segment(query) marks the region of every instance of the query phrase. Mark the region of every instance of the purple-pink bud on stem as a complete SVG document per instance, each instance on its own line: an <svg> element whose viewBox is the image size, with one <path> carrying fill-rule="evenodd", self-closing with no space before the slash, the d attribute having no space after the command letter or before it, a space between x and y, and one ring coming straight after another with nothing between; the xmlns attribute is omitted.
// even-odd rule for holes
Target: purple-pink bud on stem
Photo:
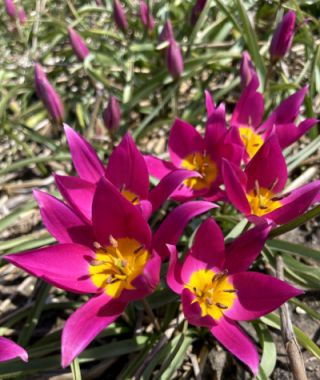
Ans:
<svg viewBox="0 0 320 380"><path fill-rule="evenodd" d="M287 53L291 46L294 35L294 30L296 17L296 13L293 11L288 11L284 16L282 20L278 25L273 35L270 47L270 54L272 61L276 61L284 57L286 53Z"/></svg>
<svg viewBox="0 0 320 380"><path fill-rule="evenodd" d="M155 23L155 21L152 15L151 16L150 10L147 4L144 0L140 0L140 14L141 20L146 29L150 32L154 29Z"/></svg>
<svg viewBox="0 0 320 380"><path fill-rule="evenodd" d="M166 57L167 66L168 70L172 76L172 77L176 78L180 77L184 69L184 64L181 49L179 45L173 37L169 40L169 47L167 48Z"/></svg>
<svg viewBox="0 0 320 380"><path fill-rule="evenodd" d="M115 96L110 96L110 98L107 106L103 113L103 119L105 127L108 129L111 134L114 134L119 128L121 117L121 113L120 106Z"/></svg>
<svg viewBox="0 0 320 380"><path fill-rule="evenodd" d="M74 52L80 61L83 62L85 59L90 53L90 52L86 44L80 35L70 26L69 25L68 30L69 37L71 44L72 48Z"/></svg>
<svg viewBox="0 0 320 380"><path fill-rule="evenodd" d="M120 30L125 33L126 32L128 28L128 24L126 16L123 8L119 1L120 0L113 0L113 10L114 20L117 26Z"/></svg>

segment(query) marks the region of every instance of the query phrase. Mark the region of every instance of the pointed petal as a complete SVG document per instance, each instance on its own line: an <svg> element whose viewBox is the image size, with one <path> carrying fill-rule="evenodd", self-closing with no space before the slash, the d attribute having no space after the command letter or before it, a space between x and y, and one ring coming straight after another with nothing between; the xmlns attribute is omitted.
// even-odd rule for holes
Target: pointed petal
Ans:
<svg viewBox="0 0 320 380"><path fill-rule="evenodd" d="M173 164L179 167L182 160L189 155L195 152L201 152L205 149L204 140L200 134L196 130L193 126L180 119L176 119L171 129L168 142L169 153Z"/></svg>
<svg viewBox="0 0 320 380"><path fill-rule="evenodd" d="M91 299L71 315L65 324L62 335L62 365L64 368L70 364L72 360L82 352L95 337L116 319L117 319L124 310L126 306L126 304L114 300L104 294L102 294Z"/></svg>
<svg viewBox="0 0 320 380"><path fill-rule="evenodd" d="M95 253L87 247L76 244L59 244L38 249L16 254L11 254L4 257L9 262L35 276L41 278L45 281L55 286L65 290L77 293L95 293L97 289L90 279L89 272L89 264Z"/></svg>
<svg viewBox="0 0 320 380"><path fill-rule="evenodd" d="M272 192L276 194L283 190L288 178L287 168L285 160L280 146L276 136L274 134L270 136L248 164L245 170L248 179L247 188L247 192L251 191L255 186L255 182L258 181L260 187L267 188L272 188Z"/></svg>
<svg viewBox="0 0 320 380"><path fill-rule="evenodd" d="M170 253L169 261L169 265L167 275L167 283L170 288L177 294L181 294L181 293L183 289L183 283L181 277L181 263L179 262L177 250L175 246L167 244L167 248Z"/></svg>
<svg viewBox="0 0 320 380"><path fill-rule="evenodd" d="M309 207L315 202L319 201L320 189L320 180L318 180L313 182L306 185L302 186L295 190L291 192L289 196L281 200L282 206L272 212L268 214L264 215L264 217L273 221L278 224L285 224L306 212Z"/></svg>
<svg viewBox="0 0 320 380"><path fill-rule="evenodd" d="M167 161L163 160L160 159L150 155L145 155L144 157L146 164L148 168L149 174L156 178L161 179L172 171L176 169L177 169L173 164Z"/></svg>
<svg viewBox="0 0 320 380"><path fill-rule="evenodd" d="M206 108L208 117L208 119L213 111L214 111L215 107L214 101L212 99L210 92L207 90L205 90L205 98Z"/></svg>
<svg viewBox="0 0 320 380"><path fill-rule="evenodd" d="M314 118L309 118L300 123L298 127L293 123L289 124L279 124L275 126L275 132L278 138L281 148L283 149L291 145L306 133L314 126L318 123L318 120Z"/></svg>
<svg viewBox="0 0 320 380"><path fill-rule="evenodd" d="M169 197L176 189L179 185L180 186L185 179L193 177L200 176L200 174L189 170L179 169L173 171L162 178L158 185L149 193L149 200L152 204L153 207L152 212L155 212Z"/></svg>
<svg viewBox="0 0 320 380"><path fill-rule="evenodd" d="M28 355L26 351L20 346L8 339L3 337L0 337L0 362L6 361L19 357L24 361L27 362L28 360Z"/></svg>
<svg viewBox="0 0 320 380"><path fill-rule="evenodd" d="M97 186L96 192L94 196L93 205L93 210L92 214L93 218L93 228L98 241L101 244L105 244L109 242L109 238L111 234L114 238L126 237L134 239L149 248L151 241L151 232L150 228L139 209L135 207L132 203L125 199L121 194L109 181L102 177Z"/></svg>
<svg viewBox="0 0 320 380"><path fill-rule="evenodd" d="M34 194L39 206L42 220L49 232L61 243L77 243L86 245L92 247L94 239L91 226L85 223L72 209L56 198L42 191L34 190Z"/></svg>
<svg viewBox="0 0 320 380"><path fill-rule="evenodd" d="M225 259L225 263L224 267L227 269L229 274L245 271L249 268L253 261L257 258L261 251L264 246L266 240L271 229L272 229L272 224L264 223L260 225L253 228L246 232L241 235L230 244L226 246Z"/></svg>
<svg viewBox="0 0 320 380"><path fill-rule="evenodd" d="M92 205L94 193L96 188L95 184L82 179L78 177L67 176L55 175L55 181L60 193L71 207L76 210L79 211L80 215L84 216L86 220L91 221L92 217Z"/></svg>
<svg viewBox="0 0 320 380"><path fill-rule="evenodd" d="M67 139L72 157L73 163L78 174L81 178L93 183L98 182L100 178L104 175L104 168L102 163L97 154L89 143L79 134L72 129L72 128L65 124L64 126Z"/></svg>
<svg viewBox="0 0 320 380"><path fill-rule="evenodd" d="M250 368L254 375L258 374L259 362L259 358L256 347L252 341L242 329L238 325L238 324L226 318L222 318L217 325L212 326L210 331L219 342L228 350L241 361L243 362Z"/></svg>
<svg viewBox="0 0 320 380"><path fill-rule="evenodd" d="M212 110L208 119L206 126L205 138L206 148L209 152L214 151L214 147L218 145L226 133L227 132L225 114L225 108L224 104L220 104L217 108Z"/></svg>
<svg viewBox="0 0 320 380"><path fill-rule="evenodd" d="M229 318L242 321L255 319L271 312L276 309L289 299L303 293L302 291L293 287L285 282L271 276L260 273L252 272L241 272L233 275L229 277L237 291L237 297L235 300L233 307L226 311L225 313Z"/></svg>
<svg viewBox="0 0 320 380"><path fill-rule="evenodd" d="M259 81L257 77L258 76L254 76L249 84L243 91L238 102L237 103L232 116L230 124L231 126L244 127L250 127L256 128L261 122L264 112L264 101L263 97L261 93L257 92L259 85Z"/></svg>
<svg viewBox="0 0 320 380"><path fill-rule="evenodd" d="M226 160L223 160L222 166L222 170L226 192L229 200L238 210L246 215L250 214L251 210L249 203L246 196L245 189L247 180L245 174L241 171L242 170Z"/></svg>
<svg viewBox="0 0 320 380"><path fill-rule="evenodd" d="M169 253L166 247L166 244L176 245L184 229L190 220L194 217L208 211L213 208L218 207L218 206L212 203L201 201L190 201L190 202L180 205L173 210L166 218L154 234L153 239L153 247L163 259L167 257Z"/></svg>
<svg viewBox="0 0 320 380"><path fill-rule="evenodd" d="M135 144L130 134L126 133L119 145L114 149L109 159L106 171L106 176L109 180L112 183L119 189L124 185L129 190L140 197L140 199L147 199L149 188L149 179L148 170L143 156Z"/></svg>

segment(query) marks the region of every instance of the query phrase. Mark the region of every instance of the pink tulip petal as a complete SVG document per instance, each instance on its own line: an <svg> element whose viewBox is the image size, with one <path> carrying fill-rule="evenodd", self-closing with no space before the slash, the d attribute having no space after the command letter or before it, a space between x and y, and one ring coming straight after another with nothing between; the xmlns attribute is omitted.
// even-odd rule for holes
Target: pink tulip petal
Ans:
<svg viewBox="0 0 320 380"><path fill-rule="evenodd" d="M172 171L176 169L177 169L172 163L155 157L150 155L145 155L144 158L150 175L156 178L161 179Z"/></svg>
<svg viewBox="0 0 320 380"><path fill-rule="evenodd" d="M42 220L51 235L57 239L61 243L77 243L86 245L92 247L94 239L91 226L87 224L68 206L54 197L48 194L38 190L34 190L34 194L39 206Z"/></svg>
<svg viewBox="0 0 320 380"><path fill-rule="evenodd" d="M65 124L64 126L67 139L72 157L73 163L78 174L81 178L88 181L93 183L98 182L100 178L104 175L104 168L102 163L97 154L89 143L79 134L72 129L72 128Z"/></svg>
<svg viewBox="0 0 320 380"><path fill-rule="evenodd" d="M271 312L276 309L289 299L303 293L302 291L293 287L285 282L271 276L260 273L252 272L243 272L232 275L229 277L237 291L237 297L234 302L233 307L226 311L225 313L229 318L242 321L255 319Z"/></svg>
<svg viewBox="0 0 320 380"><path fill-rule="evenodd" d="M97 189L94 197L92 215L93 228L98 241L101 244L109 243L109 238L111 234L114 238L126 237L135 239L142 244L144 244L146 248L150 248L151 238L151 230L139 209L123 197L119 191L109 181L102 177L97 186Z"/></svg>
<svg viewBox="0 0 320 380"><path fill-rule="evenodd" d="M269 233L272 228L271 224L264 223L253 228L246 232L241 235L230 244L226 246L225 257L225 263L224 267L227 269L229 274L245 271L249 268L253 261L257 258L261 251L264 245Z"/></svg>
<svg viewBox="0 0 320 380"><path fill-rule="evenodd" d="M181 294L181 300L182 304L183 312L189 322L193 325L197 326L201 326L211 328L215 323L212 317L208 315L204 317L201 316L202 313L201 308L198 302L194 302L195 296L188 288L184 288Z"/></svg>
<svg viewBox="0 0 320 380"><path fill-rule="evenodd" d="M0 362L6 361L19 357L24 361L27 362L28 360L28 355L26 351L20 346L8 339L3 337L0 337Z"/></svg>
<svg viewBox="0 0 320 380"><path fill-rule="evenodd" d="M205 139L206 149L210 152L215 150L214 147L219 145L221 142L220 140L223 138L227 131L226 125L225 112L225 108L224 104L220 104L218 107L211 111L211 112L206 125Z"/></svg>
<svg viewBox="0 0 320 380"><path fill-rule="evenodd" d="M168 256L168 251L166 247L166 244L176 245L184 229L190 220L194 217L210 210L210 209L218 207L218 206L212 203L201 201L190 201L190 202L180 205L173 210L166 218L154 234L153 239L153 247L162 258L163 259Z"/></svg>
<svg viewBox="0 0 320 380"><path fill-rule="evenodd" d="M315 202L319 201L320 187L320 180L302 186L291 192L289 196L281 200L283 206L279 208L268 214L264 215L264 217L273 221L278 224L284 224L301 215Z"/></svg>
<svg viewBox="0 0 320 380"><path fill-rule="evenodd" d="M212 269L212 267L208 265L207 260L204 260L194 255L192 249L190 249L186 256L181 269L181 278L184 284L185 283L189 283L191 275L195 272L201 270Z"/></svg>
<svg viewBox="0 0 320 380"><path fill-rule="evenodd" d="M248 86L244 89L236 106L232 115L230 125L240 127L253 127L254 130L261 122L264 112L264 100L262 94L256 91L260 85L257 76L254 76Z"/></svg>
<svg viewBox="0 0 320 380"><path fill-rule="evenodd" d="M200 176L200 174L189 170L179 169L173 171L162 178L158 185L149 193L149 200L152 204L153 207L152 212L155 212L169 197L176 189L177 187L181 185L184 180L188 178Z"/></svg>
<svg viewBox="0 0 320 380"><path fill-rule="evenodd" d="M181 293L183 289L183 283L181 277L181 271L182 267L180 262L179 262L177 250L175 246L171 245L167 245L167 248L170 253L169 261L169 265L167 273L167 283L170 288L177 294L181 294Z"/></svg>
<svg viewBox="0 0 320 380"><path fill-rule="evenodd" d="M203 152L205 147L204 140L200 134L196 130L193 126L180 119L176 119L171 129L168 142L169 153L173 164L179 167L181 163L181 161L189 155L195 152Z"/></svg>
<svg viewBox="0 0 320 380"><path fill-rule="evenodd" d="M130 134L126 133L121 142L113 151L109 159L106 171L106 177L119 189L125 186L125 188L137 195L141 199L147 199L149 190L149 179L148 170L143 156L136 146Z"/></svg>
<svg viewBox="0 0 320 380"><path fill-rule="evenodd" d="M121 315L127 304L115 300L103 294L102 294L91 299L71 315L65 324L62 335L62 368L70 365L71 361L85 349L92 341L96 336Z"/></svg>
<svg viewBox="0 0 320 380"><path fill-rule="evenodd" d="M256 181L258 181L260 187L267 188L272 188L272 192L275 194L283 190L288 178L287 166L278 141L276 135L273 135L269 137L248 164L245 170L248 179L247 188L247 192L251 191L255 186Z"/></svg>
<svg viewBox="0 0 320 380"><path fill-rule="evenodd" d="M222 318L217 325L212 326L210 331L219 342L228 350L241 361L243 362L250 368L254 375L258 374L259 362L259 358L256 347L252 341L242 329L238 325L238 324L226 318Z"/></svg>
<svg viewBox="0 0 320 380"><path fill-rule="evenodd" d="M202 197L208 193L208 189L206 188L205 188L201 190L195 190L182 184L171 194L170 198L178 202L184 202L192 200L198 197Z"/></svg>
<svg viewBox="0 0 320 380"><path fill-rule="evenodd" d="M208 118L209 118L211 114L215 109L215 105L213 100L212 99L210 92L207 90L205 90L205 99L206 107Z"/></svg>
<svg viewBox="0 0 320 380"><path fill-rule="evenodd" d="M65 290L77 293L95 293L97 289L90 279L89 272L89 264L94 256L94 252L87 247L76 244L60 244L16 254L11 254L4 257L9 262L35 276L41 278L45 281L53 285Z"/></svg>
<svg viewBox="0 0 320 380"><path fill-rule="evenodd" d="M141 212L145 220L148 220L152 214L152 205L150 201L148 200L141 200L139 204L136 206Z"/></svg>
<svg viewBox="0 0 320 380"><path fill-rule="evenodd" d="M246 181L247 180L245 174L241 171L242 170L226 160L223 160L222 166L222 170L227 196L229 200L238 210L246 215L250 214L251 210L250 206L245 193Z"/></svg>
<svg viewBox="0 0 320 380"><path fill-rule="evenodd" d="M282 102L271 114L267 119L261 126L261 129L268 129L279 124L289 124L293 123L299 114L299 110L302 104L306 94L308 91L308 87L306 86L299 90L295 93L284 100Z"/></svg>
<svg viewBox="0 0 320 380"><path fill-rule="evenodd" d="M92 217L92 206L93 198L96 187L96 185L92 183L82 179L78 177L67 176L55 175L55 181L60 193L71 207L79 212L87 221L91 221Z"/></svg>

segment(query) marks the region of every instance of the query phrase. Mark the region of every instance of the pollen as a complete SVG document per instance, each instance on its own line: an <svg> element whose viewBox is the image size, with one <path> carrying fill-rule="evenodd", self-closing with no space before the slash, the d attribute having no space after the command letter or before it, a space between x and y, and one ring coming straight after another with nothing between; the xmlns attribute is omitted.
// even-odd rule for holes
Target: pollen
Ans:
<svg viewBox="0 0 320 380"><path fill-rule="evenodd" d="M215 272L212 270L201 269L192 273L189 283L185 287L191 291L196 296L192 303L198 302L201 308L202 314L203 317L209 315L215 320L219 320L228 309L232 307L237 296L236 291L231 282L229 281L227 272Z"/></svg>
<svg viewBox="0 0 320 380"><path fill-rule="evenodd" d="M277 209L282 206L281 200L280 202L281 197L277 197L272 191L273 185L269 190L268 188L260 187L256 181L254 189L250 191L247 195L247 199L250 205L252 214L258 216L262 216L271 212Z"/></svg>
<svg viewBox="0 0 320 380"><path fill-rule="evenodd" d="M138 205L140 202L140 200L138 196L134 193L124 187L121 190L121 194L129 201L134 205Z"/></svg>
<svg viewBox="0 0 320 380"><path fill-rule="evenodd" d="M90 264L89 270L92 282L99 288L105 291L106 294L114 298L118 298L124 289L132 290L136 288L132 284L133 280L142 273L149 258L149 253L141 243L133 239L125 238L116 239L110 235L109 238L109 245L103 246L99 244L93 244L96 249L96 255Z"/></svg>
<svg viewBox="0 0 320 380"><path fill-rule="evenodd" d="M245 146L246 151L251 159L257 152L263 144L264 142L263 138L258 134L253 131L252 128L248 127L243 127L239 128L241 140Z"/></svg>
<svg viewBox="0 0 320 380"><path fill-rule="evenodd" d="M198 172L202 177L194 177L184 180L184 185L195 190L202 190L208 188L210 188L211 184L215 181L218 175L218 168L215 162L205 153L195 152L185 157L181 163L181 167L189 170Z"/></svg>

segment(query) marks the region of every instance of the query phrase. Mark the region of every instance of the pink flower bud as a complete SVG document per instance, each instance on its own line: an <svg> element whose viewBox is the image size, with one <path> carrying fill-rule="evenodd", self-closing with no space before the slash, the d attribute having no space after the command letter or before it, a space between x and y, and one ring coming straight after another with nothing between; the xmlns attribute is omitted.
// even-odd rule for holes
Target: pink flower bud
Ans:
<svg viewBox="0 0 320 380"><path fill-rule="evenodd" d="M175 40L174 38L171 38L169 42L169 46L166 54L167 66L170 73L174 78L176 78L180 77L184 69L184 64L182 55L181 50L179 45Z"/></svg>
<svg viewBox="0 0 320 380"><path fill-rule="evenodd" d="M60 123L64 120L64 109L63 104L59 96L47 78L47 77L40 64L36 63L35 68L35 87L37 95L42 101L47 109L51 117L55 122Z"/></svg>
<svg viewBox="0 0 320 380"><path fill-rule="evenodd" d="M195 4L192 9L191 18L191 24L194 25L197 21L206 4L207 0L197 0Z"/></svg>
<svg viewBox="0 0 320 380"><path fill-rule="evenodd" d="M254 66L251 60L251 58L248 52L247 51L243 52L243 53L240 65L241 86L243 88L244 88L250 83L253 76L257 76Z"/></svg>
<svg viewBox="0 0 320 380"><path fill-rule="evenodd" d="M13 1L14 0L4 0L5 8L7 13L10 18L14 19L16 18L17 10L15 5Z"/></svg>
<svg viewBox="0 0 320 380"><path fill-rule="evenodd" d="M71 27L68 27L69 38L74 52L80 61L83 62L88 55L90 54L89 50L81 36Z"/></svg>
<svg viewBox="0 0 320 380"><path fill-rule="evenodd" d="M170 20L167 20L165 23L161 33L159 37L159 43L161 43L165 41L169 41L170 39L174 37L173 32L173 30L172 25Z"/></svg>
<svg viewBox="0 0 320 380"><path fill-rule="evenodd" d="M23 8L20 8L18 12L18 17L20 24L24 24L27 20L27 18L25 12Z"/></svg>
<svg viewBox="0 0 320 380"><path fill-rule="evenodd" d="M282 20L278 25L273 35L270 47L270 53L272 60L276 60L280 59L285 56L285 55L291 46L294 35L294 29L296 17L296 13L293 11L288 11L284 16Z"/></svg>
<svg viewBox="0 0 320 380"><path fill-rule="evenodd" d="M140 14L141 20L143 24L150 32L154 29L155 23L155 21L152 15L151 14L148 6L144 0L140 0Z"/></svg>
<svg viewBox="0 0 320 380"><path fill-rule="evenodd" d="M103 6L103 4L102 0L95 0L97 6Z"/></svg>
<svg viewBox="0 0 320 380"><path fill-rule="evenodd" d="M117 27L125 33L126 32L128 28L128 24L126 16L122 6L121 5L119 1L120 0L113 0L113 3L114 19L117 26Z"/></svg>
<svg viewBox="0 0 320 380"><path fill-rule="evenodd" d="M109 102L106 108L103 113L103 118L105 127L110 131L113 132L117 131L119 127L120 123L121 116L121 112L119 104L117 100L114 96L110 96Z"/></svg>

